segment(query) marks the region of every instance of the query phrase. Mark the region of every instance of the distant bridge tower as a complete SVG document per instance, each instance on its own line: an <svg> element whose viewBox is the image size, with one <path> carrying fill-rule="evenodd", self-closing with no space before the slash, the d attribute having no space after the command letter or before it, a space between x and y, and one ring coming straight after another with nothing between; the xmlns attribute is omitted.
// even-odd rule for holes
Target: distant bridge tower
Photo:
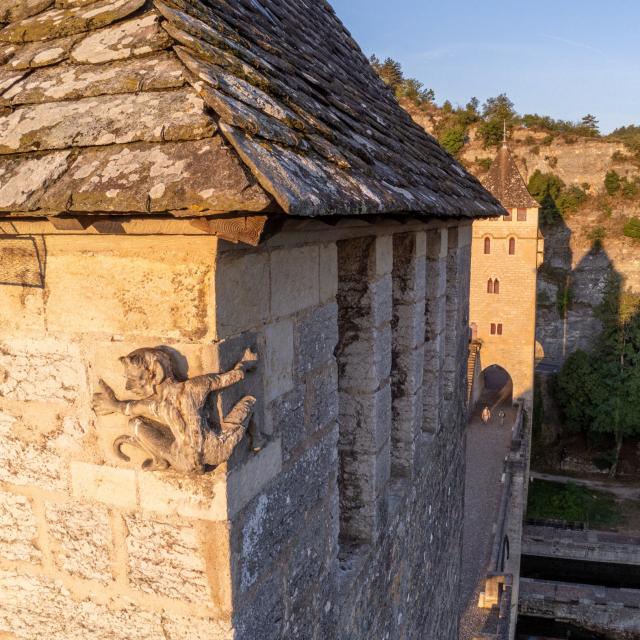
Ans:
<svg viewBox="0 0 640 640"><path fill-rule="evenodd" d="M539 205L529 193L505 140L483 184L502 203L509 215L491 220L481 219L474 222L473 231L470 307L470 319L473 338L481 342L481 368L486 372L491 366L491 372L502 369L511 377L514 398L524 397L527 405L532 406L534 373L537 271L543 255L543 239L539 231ZM487 372L485 383L489 386L491 377Z"/></svg>

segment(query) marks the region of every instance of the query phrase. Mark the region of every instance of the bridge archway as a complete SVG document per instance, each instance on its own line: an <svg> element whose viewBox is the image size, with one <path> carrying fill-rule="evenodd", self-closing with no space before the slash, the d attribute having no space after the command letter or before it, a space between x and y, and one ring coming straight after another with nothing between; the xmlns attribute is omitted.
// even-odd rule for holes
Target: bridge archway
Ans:
<svg viewBox="0 0 640 640"><path fill-rule="evenodd" d="M494 364L487 367L482 371L483 391L483 396L482 401L491 406L495 407L501 404L507 404L510 406L513 402L513 379L507 370L498 364Z"/></svg>

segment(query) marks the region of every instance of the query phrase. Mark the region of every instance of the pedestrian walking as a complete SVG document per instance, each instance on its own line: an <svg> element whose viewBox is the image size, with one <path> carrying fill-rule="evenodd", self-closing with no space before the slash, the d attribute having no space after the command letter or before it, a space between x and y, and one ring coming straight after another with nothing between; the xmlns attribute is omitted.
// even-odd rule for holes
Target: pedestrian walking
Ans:
<svg viewBox="0 0 640 640"><path fill-rule="evenodd" d="M483 410L481 415L481 419L484 424L488 424L491 419L491 412L488 406L486 406Z"/></svg>
<svg viewBox="0 0 640 640"><path fill-rule="evenodd" d="M503 428L506 415L504 411L505 410L501 410L498 415L500 420L500 426Z"/></svg>

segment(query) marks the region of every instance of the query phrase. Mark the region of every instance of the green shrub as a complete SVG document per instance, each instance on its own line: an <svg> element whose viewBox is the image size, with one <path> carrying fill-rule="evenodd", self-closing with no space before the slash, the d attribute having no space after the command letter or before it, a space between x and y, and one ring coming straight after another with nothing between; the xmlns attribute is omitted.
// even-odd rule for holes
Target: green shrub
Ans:
<svg viewBox="0 0 640 640"><path fill-rule="evenodd" d="M606 237L606 230L603 226L598 226L589 231L587 235L588 239L591 240L593 248L598 250L602 248L604 241Z"/></svg>
<svg viewBox="0 0 640 640"><path fill-rule="evenodd" d="M613 196L620 190L621 186L621 179L619 174L614 170L612 170L607 173L605 177L604 184L606 190L609 195Z"/></svg>
<svg viewBox="0 0 640 640"><path fill-rule="evenodd" d="M540 143L543 146L549 146L553 143L554 139L554 136L549 134L542 139Z"/></svg>
<svg viewBox="0 0 640 640"><path fill-rule="evenodd" d="M563 189L556 200L556 205L563 216L580 208L584 203L588 197L585 191L576 185L572 185L566 189Z"/></svg>
<svg viewBox="0 0 640 640"><path fill-rule="evenodd" d="M484 172L489 171L493 161L489 158L476 158L475 161L476 165L482 169Z"/></svg>
<svg viewBox="0 0 640 640"><path fill-rule="evenodd" d="M640 239L640 219L635 217L631 219L624 225L623 232L625 236L635 239Z"/></svg>
<svg viewBox="0 0 640 640"><path fill-rule="evenodd" d="M621 179L621 184L622 194L624 198L632 199L636 197L638 193L638 186L637 179L632 181L628 180L626 177Z"/></svg>
<svg viewBox="0 0 640 640"><path fill-rule="evenodd" d="M619 150L617 150L612 154L611 159L614 163L621 163L626 162L629 158Z"/></svg>
<svg viewBox="0 0 640 640"><path fill-rule="evenodd" d="M460 124L455 124L444 130L439 137L439 142L451 155L456 156L458 155L464 146L467 140L467 132L466 127Z"/></svg>

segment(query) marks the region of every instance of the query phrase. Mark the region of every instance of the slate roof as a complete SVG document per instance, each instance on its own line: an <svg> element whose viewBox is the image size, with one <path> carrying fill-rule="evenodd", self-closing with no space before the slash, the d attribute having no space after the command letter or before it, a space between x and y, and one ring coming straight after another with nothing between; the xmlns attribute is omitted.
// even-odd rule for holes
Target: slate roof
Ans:
<svg viewBox="0 0 640 640"><path fill-rule="evenodd" d="M63 213L170 213L181 216L213 215L233 211L256 212L279 210L302 216L405 213L471 217L503 214L497 201L403 111L372 69L365 57L325 0L0 0L0 211L6 215L53 216Z"/></svg>
<svg viewBox="0 0 640 640"><path fill-rule="evenodd" d="M488 173L482 181L483 185L497 198L504 207L513 208L539 208L539 203L531 196L506 142L505 142L500 149Z"/></svg>

